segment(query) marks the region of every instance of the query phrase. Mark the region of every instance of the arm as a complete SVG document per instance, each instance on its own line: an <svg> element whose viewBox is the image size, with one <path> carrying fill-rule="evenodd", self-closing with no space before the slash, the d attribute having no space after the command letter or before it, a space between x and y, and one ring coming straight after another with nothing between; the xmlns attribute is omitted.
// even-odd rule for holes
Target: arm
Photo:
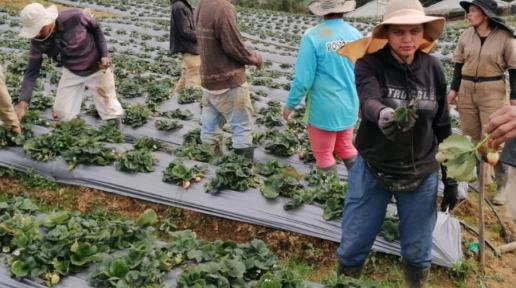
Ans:
<svg viewBox="0 0 516 288"><path fill-rule="evenodd" d="M42 52L38 49L31 45L29 55L29 59L27 69L25 70L24 77L22 82L21 89L20 103L24 101L26 106L31 100L34 86L39 75L40 69L42 65L43 57Z"/></svg>
<svg viewBox="0 0 516 288"><path fill-rule="evenodd" d="M96 21L88 15L81 13L80 16L80 23L85 26L88 31L92 33L95 40L96 45L99 51L101 58L109 57L108 49L107 47L107 43L104 34Z"/></svg>
<svg viewBox="0 0 516 288"><path fill-rule="evenodd" d="M453 78L451 84L451 90L458 91L460 87L462 75L462 68L464 64L462 63L455 63L453 75Z"/></svg>
<svg viewBox="0 0 516 288"><path fill-rule="evenodd" d="M448 103L446 100L446 81L442 66L438 63L436 63L437 67L434 71L436 78L436 99L438 106L438 110L433 121L433 125L432 126L438 142L439 144L452 134L451 123L451 119L449 114L449 110Z"/></svg>
<svg viewBox="0 0 516 288"><path fill-rule="evenodd" d="M511 105L516 106L516 69L511 69L509 70L509 74L510 82L509 80L510 86L510 97Z"/></svg>
<svg viewBox="0 0 516 288"><path fill-rule="evenodd" d="M361 112L366 119L374 123L378 123L380 111L388 106L383 104L380 85L375 72L379 67L375 67L368 59L363 58L357 61L355 68L356 86L360 102Z"/></svg>
<svg viewBox="0 0 516 288"><path fill-rule="evenodd" d="M293 83L287 98L286 108L293 110L302 100L311 88L314 81L317 64L315 48L309 38L305 36L302 38L295 68L295 73Z"/></svg>
<svg viewBox="0 0 516 288"><path fill-rule="evenodd" d="M178 27L178 31L181 36L182 37L196 43L197 41L196 35L194 30L192 29L190 24L193 20L191 11L181 3L182 7L173 8L172 13L172 17L174 18L174 22Z"/></svg>
<svg viewBox="0 0 516 288"><path fill-rule="evenodd" d="M257 54L249 51L244 45L241 39L240 33L237 28L236 14L233 8L229 7L222 10L221 14L217 21L215 32L215 36L220 42L224 51L232 58L238 62L247 65L255 65L257 61Z"/></svg>
<svg viewBox="0 0 516 288"><path fill-rule="evenodd" d="M3 122L5 126L9 129L15 130L20 129L20 124L12 104L12 100L8 92L5 82L5 76L2 68L0 65L0 118Z"/></svg>

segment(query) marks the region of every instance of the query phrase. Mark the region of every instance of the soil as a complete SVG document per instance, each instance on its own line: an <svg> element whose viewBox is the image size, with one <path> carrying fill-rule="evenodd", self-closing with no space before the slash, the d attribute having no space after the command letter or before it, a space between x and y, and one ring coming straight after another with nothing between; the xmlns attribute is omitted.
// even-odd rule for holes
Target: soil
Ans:
<svg viewBox="0 0 516 288"><path fill-rule="evenodd" d="M84 187L60 185L55 191L42 188L29 188L13 178L0 177L0 186L3 193L11 196L20 195L34 199L50 207L56 207L66 209L74 209L86 213L100 210L109 213L133 219L146 209L152 208L157 212L161 220L167 218L171 210L175 211L174 216L179 211L180 219L175 218L174 224L178 230L191 229L202 239L209 240L231 240L239 242L245 242L257 237L263 239L281 260L297 259L311 266L311 273L307 276L308 280L320 281L335 269L336 258L334 253L339 244L298 234L221 218L181 209L172 208L167 206L134 199ZM485 274L480 273L480 268L469 274L465 281L455 281L450 270L442 267L433 267L430 280L430 287L513 287L512 283L516 282L516 256L514 252L505 254L500 257L495 257L491 250L487 247ZM372 253L365 269L366 277L386 283L381 287L401 287L401 265L398 257L376 253ZM478 199L473 191L468 200L464 201L454 210L454 214L463 221L474 227L478 227L476 221ZM505 244L499 233L499 225L493 213L486 208L486 236L496 247ZM477 240L476 236L464 228L463 233L464 252L470 243ZM516 225L510 218L502 218L509 232L514 234ZM505 215L503 208L497 207L499 215ZM474 259L466 253L468 258Z"/></svg>

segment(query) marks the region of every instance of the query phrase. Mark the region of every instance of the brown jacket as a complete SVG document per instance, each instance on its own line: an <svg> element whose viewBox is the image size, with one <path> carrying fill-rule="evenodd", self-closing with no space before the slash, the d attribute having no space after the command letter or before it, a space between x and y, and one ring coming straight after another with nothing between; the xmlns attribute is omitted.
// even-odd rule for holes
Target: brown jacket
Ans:
<svg viewBox="0 0 516 288"><path fill-rule="evenodd" d="M481 40L474 28L470 27L464 31L460 38L453 58L453 62L458 63L463 63L462 75L481 77L491 77L503 75L507 69L516 69L516 40L509 32L504 29L497 28L490 33L483 45L481 45Z"/></svg>
<svg viewBox="0 0 516 288"><path fill-rule="evenodd" d="M232 4L227 0L201 0L196 8L194 17L196 25L196 31L201 59L201 78L202 86L209 90L215 90L238 87L246 82L245 65L254 65L257 60L256 53L248 50L244 45L237 27L236 13Z"/></svg>
<svg viewBox="0 0 516 288"><path fill-rule="evenodd" d="M16 115L14 109L11 98L8 92L5 82L5 77L2 66L0 64L0 119L3 121L4 125L7 129L11 129L20 127L20 124Z"/></svg>

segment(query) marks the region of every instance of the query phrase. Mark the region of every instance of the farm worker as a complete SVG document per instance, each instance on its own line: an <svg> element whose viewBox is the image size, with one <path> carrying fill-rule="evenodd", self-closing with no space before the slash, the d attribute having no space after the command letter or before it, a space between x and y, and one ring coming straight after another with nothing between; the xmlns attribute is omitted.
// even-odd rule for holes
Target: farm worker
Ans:
<svg viewBox="0 0 516 288"><path fill-rule="evenodd" d="M508 103L504 73L508 70L510 75L510 97L512 105L516 105L516 41L513 30L505 24L503 20L496 15L497 3L493 0L475 0L471 2L461 0L460 4L467 13L467 18L471 26L463 32L458 42L453 59L455 66L453 79L448 97L449 103L456 103L460 117L460 121L463 132L475 141L481 140L483 133L483 129L488 123L490 115ZM500 193L507 180L505 166L500 162L493 168L498 189L492 201L496 204L504 204L504 194Z"/></svg>
<svg viewBox="0 0 516 288"><path fill-rule="evenodd" d="M5 77L3 68L0 64L0 118L2 121L5 128L16 133L17 134L21 134L21 128L20 123L16 115L5 81Z"/></svg>
<svg viewBox="0 0 516 288"><path fill-rule="evenodd" d="M20 13L22 28L20 32L21 37L31 39L28 65L23 78L20 101L16 108L17 118L22 119L31 99L34 85L38 77L43 60L43 54L47 54L50 59L63 66L63 72L57 88L57 92L53 108L53 115L56 120L68 121L74 118L79 114L85 90L90 90L93 94L95 106L102 120L113 120L121 129L121 118L123 114L123 109L116 96L114 76L112 71L109 67L111 63L104 35L96 21L89 15L78 9L70 9L59 12L54 4L46 8L38 3L33 3L24 7Z"/></svg>
<svg viewBox="0 0 516 288"><path fill-rule="evenodd" d="M193 18L193 8L187 0L171 0L172 11L171 13L170 36L170 51L173 53L182 53L182 59L181 76L174 89L173 93L180 93L184 88L199 87L201 82L199 72L201 62L198 50L197 40L195 32L195 26Z"/></svg>
<svg viewBox="0 0 516 288"><path fill-rule="evenodd" d="M228 0L201 0L196 8L195 15L196 30L201 60L201 82L204 89L203 101L201 138L203 143L211 145L215 151L219 153L222 142L222 132L220 128L224 121L228 123L231 129L234 152L251 160L254 158L254 149L252 141L253 124L252 119L253 109L250 97L249 86L246 79L245 65L254 65L260 70L263 64L262 57L256 52L248 50L244 45L238 30L236 14L234 6Z"/></svg>
<svg viewBox="0 0 516 288"><path fill-rule="evenodd" d="M338 273L358 278L369 252L382 225L388 203L395 196L400 223L400 238L404 277L408 287L422 287L427 280L431 264L432 234L436 221L439 163L435 160L438 144L451 134L451 123L446 96L447 85L442 65L438 59L421 51L421 43L434 42L441 34L445 24L445 18L426 16L419 0L391 0L386 7L383 22L377 25L372 32L372 39L387 40L385 47L358 60L355 67L356 83L363 118L357 131L356 144L359 154L348 175L348 190L343 210L341 243L337 251L338 261ZM457 183L449 179L443 174L445 186L441 209L453 209L457 201ZM407 106L415 100L416 115L402 127L395 117L395 109Z"/></svg>
<svg viewBox="0 0 516 288"><path fill-rule="evenodd" d="M310 145L316 160L317 169L332 171L336 174L337 166L333 156L334 152L343 160L347 168L350 168L358 152L352 144L353 128L357 120L359 103L355 86L354 65L349 59L342 57L337 53L337 49L346 44L362 37L359 31L343 20L343 14L355 9L355 1L321 0L311 2L308 7L313 14L324 17L318 25L307 30L302 37L295 70L295 74L288 97L287 101L283 109L283 116L287 121L292 111L306 96L308 131Z"/></svg>

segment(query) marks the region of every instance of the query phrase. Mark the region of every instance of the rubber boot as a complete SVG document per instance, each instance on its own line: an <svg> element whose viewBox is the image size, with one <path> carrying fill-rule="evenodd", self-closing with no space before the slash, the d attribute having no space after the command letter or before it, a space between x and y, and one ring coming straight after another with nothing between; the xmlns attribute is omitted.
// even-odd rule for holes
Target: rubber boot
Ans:
<svg viewBox="0 0 516 288"><path fill-rule="evenodd" d="M493 204L498 205L503 205L505 204L506 196L504 193L505 187L507 183L507 170L503 163L499 162L495 165L494 169L496 185L497 187L495 196L493 198Z"/></svg>
<svg viewBox="0 0 516 288"><path fill-rule="evenodd" d="M348 171L349 171L354 164L356 160L356 156L353 157L345 160L343 160L344 164Z"/></svg>
<svg viewBox="0 0 516 288"><path fill-rule="evenodd" d="M338 174L337 165L335 164L329 167L323 168L317 168L318 170L323 171L327 173L332 174L336 176L338 176Z"/></svg>
<svg viewBox="0 0 516 288"><path fill-rule="evenodd" d="M416 267L406 264L403 265L403 270L405 282L405 287L410 288L421 288L425 287L429 275L430 267L426 268L420 268Z"/></svg>
<svg viewBox="0 0 516 288"><path fill-rule="evenodd" d="M347 267L343 265L339 262L338 265L337 272L337 276L341 276L342 275L353 278L358 279L360 278L362 273L363 267L363 265L357 266L351 266Z"/></svg>
<svg viewBox="0 0 516 288"><path fill-rule="evenodd" d="M116 127L117 127L120 132L123 132L123 126L122 119L120 118L116 118L107 120L108 122L113 123L114 123Z"/></svg>
<svg viewBox="0 0 516 288"><path fill-rule="evenodd" d="M235 154L240 155L248 159L252 162L254 161L254 147L247 147L249 148L234 149Z"/></svg>
<svg viewBox="0 0 516 288"><path fill-rule="evenodd" d="M213 152L213 156L216 158L221 157L223 155L221 146L222 145L218 142L210 144L209 145L210 147Z"/></svg>

